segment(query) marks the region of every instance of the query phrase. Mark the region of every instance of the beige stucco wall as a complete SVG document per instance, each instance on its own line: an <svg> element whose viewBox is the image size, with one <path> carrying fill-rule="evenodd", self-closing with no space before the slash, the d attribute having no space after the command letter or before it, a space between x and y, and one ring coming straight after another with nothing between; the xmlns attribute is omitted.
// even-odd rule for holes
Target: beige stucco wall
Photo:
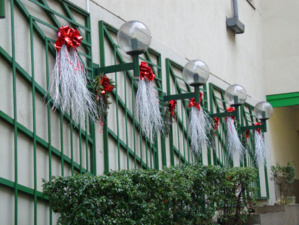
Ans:
<svg viewBox="0 0 299 225"><path fill-rule="evenodd" d="M186 1L182 0L165 0L161 1L151 0L140 1L128 0L90 0L90 10L96 4L113 13L118 17L125 21L132 20L139 20L145 23L149 28L154 39L155 39L189 60L194 59L201 59L207 63L212 73L229 84L237 83L243 85L246 89L249 95L258 100L262 100L265 94L263 80L262 33L260 5L260 1L254 1L255 9L246 1L239 1L239 15L241 22L245 24L245 33L234 36L231 32L227 31L226 26L226 18L233 16L231 0L190 0Z"/></svg>
<svg viewBox="0 0 299 225"><path fill-rule="evenodd" d="M296 117L298 117L298 112L295 108L289 107L281 107L279 108L274 108L273 116L269 122L269 129L271 129L271 141L273 160L274 163L278 162L282 165L286 165L288 161L293 160L294 164L296 167L297 173L296 178L299 179L299 134L298 130L296 126Z"/></svg>
<svg viewBox="0 0 299 225"><path fill-rule="evenodd" d="M269 95L294 92L299 92L299 87L299 29L298 31L299 16L298 12L299 8L299 2L296 0L289 0L285 1L277 0L261 0L262 8L262 13L264 49L264 66L266 94Z"/></svg>

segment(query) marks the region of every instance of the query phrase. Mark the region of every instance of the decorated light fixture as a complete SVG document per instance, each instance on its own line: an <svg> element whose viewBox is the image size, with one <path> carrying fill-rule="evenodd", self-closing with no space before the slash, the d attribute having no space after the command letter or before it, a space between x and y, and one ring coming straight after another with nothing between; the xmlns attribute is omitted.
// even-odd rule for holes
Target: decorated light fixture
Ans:
<svg viewBox="0 0 299 225"><path fill-rule="evenodd" d="M262 120L266 120L270 118L273 114L273 108L271 104L265 101L264 101L257 103L254 109L255 116L259 119Z"/></svg>
<svg viewBox="0 0 299 225"><path fill-rule="evenodd" d="M225 101L231 106L239 106L245 103L245 102L247 98L247 93L244 87L240 85L234 84L235 85L231 85L226 89L225 94Z"/></svg>
<svg viewBox="0 0 299 225"><path fill-rule="evenodd" d="M138 78L138 88L136 98L135 110L137 119L143 132L150 140L152 143L154 135L157 130L162 130L163 126L163 122L159 107L159 101L156 97L155 91L151 82L154 80L155 76L151 67L145 62L143 62L139 65L138 55L144 53L148 48L151 42L151 35L147 26L139 21L133 20L125 23L121 26L117 34L117 40L120 47L126 54L131 55L133 59L133 63L127 63L98 68L94 68L94 74L96 75L130 70L134 70L134 76Z"/></svg>
<svg viewBox="0 0 299 225"><path fill-rule="evenodd" d="M189 103L188 107L191 108L189 130L189 134L191 138L191 147L193 151L198 152L201 150L201 146L204 144L209 145L209 140L207 135L211 127L211 120L208 114L204 111L200 105L202 100L202 94L199 90L200 86L205 84L208 79L210 74L208 66L202 61L198 60L193 60L188 62L185 66L183 70L183 76L185 83L189 85L194 87L194 93L189 93L164 96L164 101L169 101L185 99L190 99L190 103Z"/></svg>
<svg viewBox="0 0 299 225"><path fill-rule="evenodd" d="M121 49L129 55L138 55L146 51L148 48L151 42L151 36L150 31L146 25L138 21L134 20L133 21L129 21L123 24L120 28L117 34L117 41Z"/></svg>
<svg viewBox="0 0 299 225"><path fill-rule="evenodd" d="M131 55L133 59L133 63L124 63L122 64L103 67L98 68L94 68L94 74L97 75L104 73L104 74L117 72L129 70L134 70L134 76L139 76L139 67L138 56L147 50L151 42L151 35L149 30L147 26L141 22L135 20L133 21L129 21L123 24L120 28L117 35L117 40L120 47L126 54Z"/></svg>

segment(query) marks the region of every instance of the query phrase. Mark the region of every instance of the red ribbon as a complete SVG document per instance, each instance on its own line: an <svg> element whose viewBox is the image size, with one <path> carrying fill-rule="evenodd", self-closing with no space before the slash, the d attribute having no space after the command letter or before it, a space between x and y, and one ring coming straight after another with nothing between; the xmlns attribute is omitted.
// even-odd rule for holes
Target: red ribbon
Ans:
<svg viewBox="0 0 299 225"><path fill-rule="evenodd" d="M228 107L226 110L228 111L226 112L234 112L236 110L232 107ZM231 116L231 117L234 121L235 117L235 116Z"/></svg>
<svg viewBox="0 0 299 225"><path fill-rule="evenodd" d="M62 26L62 27L57 29L59 29L58 36L58 38L54 45L57 51L59 51L64 43L65 45L66 43L68 50L71 47L75 49L80 46L81 42L81 41L83 38L84 37L80 36L80 32L76 29L71 28L68 26Z"/></svg>
<svg viewBox="0 0 299 225"><path fill-rule="evenodd" d="M261 125L263 125L259 122L256 122L254 125L256 126ZM260 134L261 133L261 129L256 129L256 131Z"/></svg>
<svg viewBox="0 0 299 225"><path fill-rule="evenodd" d="M174 109L175 111L176 107L177 101L175 100L171 100L170 102L169 100L168 107L169 111L174 118L176 122L176 119L177 121L175 114Z"/></svg>
<svg viewBox="0 0 299 225"><path fill-rule="evenodd" d="M152 68L146 65L148 64L145 62L141 62L140 67L139 65L140 73L140 79L143 80L144 80L145 76L149 82L150 81L154 80L155 76L155 74L153 74Z"/></svg>
<svg viewBox="0 0 299 225"><path fill-rule="evenodd" d="M102 90L101 88L101 94L106 94L106 90L108 92L110 92L115 88L112 86L110 86L110 83L109 78L108 78L105 76L103 76L100 82L103 88Z"/></svg>
<svg viewBox="0 0 299 225"><path fill-rule="evenodd" d="M217 130L219 125L219 118L218 117L214 117L214 129Z"/></svg>
<svg viewBox="0 0 299 225"><path fill-rule="evenodd" d="M189 105L188 106L189 108L195 106L199 111L200 109L200 105L202 101L203 94L200 92L199 91L200 98L200 102L198 103L195 102L195 98L192 98L190 101Z"/></svg>

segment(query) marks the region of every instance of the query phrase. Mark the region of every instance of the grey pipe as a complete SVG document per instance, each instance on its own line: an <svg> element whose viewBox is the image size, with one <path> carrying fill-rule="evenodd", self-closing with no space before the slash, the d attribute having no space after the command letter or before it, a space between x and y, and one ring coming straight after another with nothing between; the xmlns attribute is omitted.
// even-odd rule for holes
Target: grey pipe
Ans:
<svg viewBox="0 0 299 225"><path fill-rule="evenodd" d="M234 17L236 18L240 17L238 15L238 4L237 0L232 0L233 2L233 7Z"/></svg>

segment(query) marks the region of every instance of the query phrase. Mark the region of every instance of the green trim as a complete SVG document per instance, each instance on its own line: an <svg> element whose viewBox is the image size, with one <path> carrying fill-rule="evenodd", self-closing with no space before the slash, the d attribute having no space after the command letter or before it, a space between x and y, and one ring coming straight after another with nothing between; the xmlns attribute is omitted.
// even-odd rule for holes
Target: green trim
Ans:
<svg viewBox="0 0 299 225"><path fill-rule="evenodd" d="M0 19L6 18L5 17L5 0L0 0Z"/></svg>
<svg viewBox="0 0 299 225"><path fill-rule="evenodd" d="M266 98L269 103L274 107L279 107L292 106L299 105L299 92L294 92L292 93L288 93L273 95L267 95Z"/></svg>

